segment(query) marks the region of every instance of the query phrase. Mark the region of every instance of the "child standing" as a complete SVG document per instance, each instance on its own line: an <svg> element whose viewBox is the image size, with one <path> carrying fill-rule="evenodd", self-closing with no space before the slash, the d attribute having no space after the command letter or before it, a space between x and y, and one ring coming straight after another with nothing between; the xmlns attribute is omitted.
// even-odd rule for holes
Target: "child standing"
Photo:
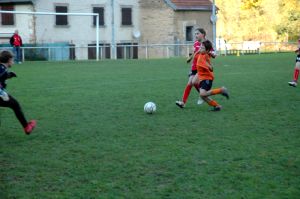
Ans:
<svg viewBox="0 0 300 199"><path fill-rule="evenodd" d="M14 112L17 118L23 127L26 134L29 135L35 127L36 125L36 121L34 120L29 121L28 123L23 113L20 105L17 100L10 95L4 90L6 87L6 80L15 77L17 77L15 73L8 70L12 66L14 62L12 53L9 51L3 51L1 52L0 53L0 107L6 107L11 108Z"/></svg>
<svg viewBox="0 0 300 199"><path fill-rule="evenodd" d="M227 89L224 87L213 89L211 89L214 78L213 67L211 64L211 57L209 54L212 48L212 43L208 40L207 40L203 42L200 48L197 62L197 66L198 82L200 93L200 97L211 106L213 107L212 111L220 111L222 107L222 106L208 96L219 94L221 94L224 96L228 99L229 99L229 95Z"/></svg>

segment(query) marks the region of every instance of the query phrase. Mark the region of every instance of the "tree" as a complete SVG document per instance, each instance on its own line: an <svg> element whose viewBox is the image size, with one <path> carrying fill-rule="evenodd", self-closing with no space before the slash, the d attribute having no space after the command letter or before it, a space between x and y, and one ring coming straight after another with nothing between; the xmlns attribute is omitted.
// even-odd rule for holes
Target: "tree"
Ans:
<svg viewBox="0 0 300 199"><path fill-rule="evenodd" d="M277 40L282 41L287 41L287 38L292 39L298 38L300 31L300 5L299 7L300 0L216 0L217 7L219 8L217 26L217 35L231 42L239 42L245 40L273 41Z"/></svg>

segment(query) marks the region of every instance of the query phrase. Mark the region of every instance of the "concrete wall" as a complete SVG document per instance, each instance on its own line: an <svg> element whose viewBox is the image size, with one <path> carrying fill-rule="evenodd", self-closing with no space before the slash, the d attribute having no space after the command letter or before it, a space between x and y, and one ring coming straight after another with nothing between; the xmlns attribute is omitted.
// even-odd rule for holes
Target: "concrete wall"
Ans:
<svg viewBox="0 0 300 199"><path fill-rule="evenodd" d="M140 10L141 14L140 23L141 33L140 43L145 44L170 44L179 43L183 44L186 43L186 37L185 33L186 29L186 26L192 26L196 28L200 27L205 29L207 32L207 38L212 41L212 24L210 20L211 11L175 11L170 7L162 0L139 0ZM183 55L187 54L192 51L192 46L189 51L185 46L181 47L169 47L167 50L167 47L154 48L148 47L147 51L151 57L155 56L160 57L168 55ZM139 50L140 57L143 57L147 49L143 48Z"/></svg>
<svg viewBox="0 0 300 199"><path fill-rule="evenodd" d="M155 44L160 43L174 43L174 38L177 34L177 30L175 29L174 22L174 11L168 6L167 6L163 0L139 0L140 7L140 11L142 14L140 19L141 35L140 42L143 43Z"/></svg>
<svg viewBox="0 0 300 199"><path fill-rule="evenodd" d="M177 11L175 14L175 22L176 30L178 30L178 38L182 41L186 41L185 34L186 25L187 26L193 26L196 28L203 28L206 30L207 34L207 39L211 40L212 42L213 34L212 27L213 27L211 22L210 21L211 12L209 11Z"/></svg>

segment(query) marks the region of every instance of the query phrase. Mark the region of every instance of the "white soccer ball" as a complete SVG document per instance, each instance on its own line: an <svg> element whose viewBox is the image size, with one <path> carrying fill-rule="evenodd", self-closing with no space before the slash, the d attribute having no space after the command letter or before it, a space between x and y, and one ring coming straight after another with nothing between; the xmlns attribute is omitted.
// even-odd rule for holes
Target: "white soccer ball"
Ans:
<svg viewBox="0 0 300 199"><path fill-rule="evenodd" d="M144 106L144 112L148 114L151 114L155 112L156 110L156 104L152 102L147 102Z"/></svg>

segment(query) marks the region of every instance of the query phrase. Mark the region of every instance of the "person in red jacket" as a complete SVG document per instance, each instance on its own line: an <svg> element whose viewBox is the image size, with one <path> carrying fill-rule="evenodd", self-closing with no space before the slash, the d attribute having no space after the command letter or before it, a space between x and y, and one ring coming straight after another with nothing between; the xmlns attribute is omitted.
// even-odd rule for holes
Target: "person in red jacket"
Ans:
<svg viewBox="0 0 300 199"><path fill-rule="evenodd" d="M10 39L10 43L13 47L13 52L15 55L15 62L20 64L21 62L21 48L19 48L23 45L22 43L22 39L19 34L17 29L16 31L15 29L15 32L11 38Z"/></svg>

